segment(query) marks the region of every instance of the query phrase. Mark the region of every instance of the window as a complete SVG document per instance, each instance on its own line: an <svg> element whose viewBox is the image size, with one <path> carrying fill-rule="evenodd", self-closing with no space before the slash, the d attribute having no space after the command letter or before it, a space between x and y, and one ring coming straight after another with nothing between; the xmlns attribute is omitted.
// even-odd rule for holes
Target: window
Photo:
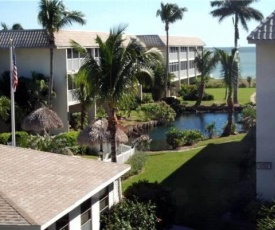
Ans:
<svg viewBox="0 0 275 230"><path fill-rule="evenodd" d="M68 74L68 90L71 90L76 88L75 85L74 79L74 75L70 74Z"/></svg>
<svg viewBox="0 0 275 230"><path fill-rule="evenodd" d="M56 226L56 230L67 230L71 229L69 227L69 216L67 213L66 215L62 217L58 220L57 219Z"/></svg>
<svg viewBox="0 0 275 230"><path fill-rule="evenodd" d="M194 60L190 60L192 61L189 61L189 69L191 69L195 68L195 65Z"/></svg>
<svg viewBox="0 0 275 230"><path fill-rule="evenodd" d="M67 49L67 59L71 59L72 57L72 50L71 49Z"/></svg>
<svg viewBox="0 0 275 230"><path fill-rule="evenodd" d="M181 61L180 64L180 70L186 70L187 68L187 61Z"/></svg>
<svg viewBox="0 0 275 230"><path fill-rule="evenodd" d="M86 229L92 229L90 228L91 224L91 199L89 199L87 200L81 204L81 227Z"/></svg>
<svg viewBox="0 0 275 230"><path fill-rule="evenodd" d="M189 52L195 52L196 50L196 48L194 47L189 47Z"/></svg>
<svg viewBox="0 0 275 230"><path fill-rule="evenodd" d="M87 53L88 55L92 55L92 49L91 48L87 48Z"/></svg>
<svg viewBox="0 0 275 230"><path fill-rule="evenodd" d="M170 53L177 53L178 51L178 47L170 47Z"/></svg>
<svg viewBox="0 0 275 230"><path fill-rule="evenodd" d="M75 49L73 49L73 58L78 58L79 56L79 52Z"/></svg>
<svg viewBox="0 0 275 230"><path fill-rule="evenodd" d="M106 188L101 191L100 202L100 213L104 213L107 209L108 211L109 205L109 191L107 186Z"/></svg>
<svg viewBox="0 0 275 230"><path fill-rule="evenodd" d="M95 57L99 57L99 48L95 48Z"/></svg>
<svg viewBox="0 0 275 230"><path fill-rule="evenodd" d="M170 63L169 64L169 72L175 72L179 70L179 66L178 62L172 62Z"/></svg>
<svg viewBox="0 0 275 230"><path fill-rule="evenodd" d="M187 52L187 47L180 47L180 52Z"/></svg>

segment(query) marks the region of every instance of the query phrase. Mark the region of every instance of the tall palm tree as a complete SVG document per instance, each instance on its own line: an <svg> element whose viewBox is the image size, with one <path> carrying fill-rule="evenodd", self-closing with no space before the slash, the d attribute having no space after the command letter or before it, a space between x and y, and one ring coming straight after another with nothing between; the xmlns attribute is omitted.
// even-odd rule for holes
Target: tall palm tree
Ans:
<svg viewBox="0 0 275 230"><path fill-rule="evenodd" d="M228 136L232 134L233 134L233 128L232 130L233 120L234 104L232 96L233 91L233 87L235 83L236 79L235 77L238 71L239 71L238 66L238 62L236 59L237 53L237 49L233 48L231 54L229 54L222 50L216 48L216 52L219 56L219 60L221 64L221 73L224 79L225 84L228 89L227 101L228 111L228 120L226 125L222 134L222 136Z"/></svg>
<svg viewBox="0 0 275 230"><path fill-rule="evenodd" d="M50 72L49 87L48 106L51 107L51 103L53 87L53 59L54 37L54 33L58 31L68 25L70 25L74 22L84 25L86 22L84 18L84 14L78 11L68 11L65 6L61 0L40 0L39 6L38 21L47 32L49 37L50 51Z"/></svg>
<svg viewBox="0 0 275 230"><path fill-rule="evenodd" d="M234 45L235 49L238 49L239 29L239 21L244 29L248 32L248 27L247 22L253 19L257 21L262 21L263 17L262 13L256 9L255 9L250 6L252 3L258 1L256 0L241 0L243 1L235 0L218 0L216 1L212 1L211 4L212 7L216 7L217 8L209 13L211 13L213 17L217 17L219 18L219 22L221 22L226 18L230 16L234 17L233 18L234 32ZM238 81L235 81L234 90L234 103L238 103ZM238 55L238 50L236 54ZM237 80L238 76L236 76Z"/></svg>
<svg viewBox="0 0 275 230"><path fill-rule="evenodd" d="M212 71L216 66L219 60L219 57L217 53L215 51L214 55L213 52L209 50L204 50L201 52L197 52L197 55L194 61L197 69L201 74L200 84L199 87L198 94L198 98L195 104L195 107L199 106L201 103L202 99L204 95L205 87L205 82L207 77L209 77L209 76Z"/></svg>
<svg viewBox="0 0 275 230"><path fill-rule="evenodd" d="M93 97L99 99L105 110L108 118L108 131L110 132L111 154L112 162L116 162L117 146L115 138L118 123L116 115L117 107L123 103L127 104L130 97L137 94L136 85L141 72L146 73L151 76L152 72L149 68L152 60L160 60L160 52L155 50L156 49L146 51L142 45L136 40L132 40L126 45L122 45L127 42L123 39L123 34L126 27L124 26L119 26L118 28L111 30L109 35L106 41L103 41L98 35L96 38L96 43L98 44L99 48L100 57L98 62L91 54L81 68L86 70L90 77L90 84L92 95Z"/></svg>
<svg viewBox="0 0 275 230"><path fill-rule="evenodd" d="M74 76L74 80L76 88L75 94L76 98L80 101L81 112L80 121L80 127L83 131L84 127L84 124L87 117L87 112L88 108L92 105L93 101L93 100L90 93L91 93L89 81L89 77L86 71L85 70L81 70Z"/></svg>
<svg viewBox="0 0 275 230"><path fill-rule="evenodd" d="M2 30L23 30L23 28L21 24L19 23L17 23L13 24L11 28L9 28L9 27L6 23L2 22L1 21Z"/></svg>
<svg viewBox="0 0 275 230"><path fill-rule="evenodd" d="M161 8L156 12L156 16L160 16L161 20L165 25L166 37L166 71L164 85L165 97L166 95L167 85L169 69L169 25L177 21L177 20L181 20L183 18L184 12L187 12L187 7L181 8L176 4L166 3L167 4L161 3Z"/></svg>

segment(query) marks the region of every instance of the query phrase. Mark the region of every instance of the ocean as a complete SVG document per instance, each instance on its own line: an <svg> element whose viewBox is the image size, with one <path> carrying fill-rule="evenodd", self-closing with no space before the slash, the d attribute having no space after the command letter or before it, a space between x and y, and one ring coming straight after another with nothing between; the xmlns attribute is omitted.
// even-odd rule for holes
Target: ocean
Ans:
<svg viewBox="0 0 275 230"><path fill-rule="evenodd" d="M256 76L256 47L241 47L239 48L240 60L240 70L241 78L242 78L246 79L249 75L250 76L253 78L257 77ZM215 78L220 78L220 65L218 65L216 69L211 73L211 76ZM232 47L218 47L216 48L221 49L227 52L231 52ZM205 49L212 50L215 48L208 47Z"/></svg>

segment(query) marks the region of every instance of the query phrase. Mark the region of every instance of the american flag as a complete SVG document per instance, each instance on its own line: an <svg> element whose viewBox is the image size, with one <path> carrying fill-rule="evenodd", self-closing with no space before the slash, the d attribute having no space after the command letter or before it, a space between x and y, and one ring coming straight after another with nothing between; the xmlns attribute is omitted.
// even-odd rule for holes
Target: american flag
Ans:
<svg viewBox="0 0 275 230"><path fill-rule="evenodd" d="M14 92L15 92L18 84L18 78L17 71L16 60L16 56L14 50L13 51L13 73L12 73L13 75L12 84Z"/></svg>

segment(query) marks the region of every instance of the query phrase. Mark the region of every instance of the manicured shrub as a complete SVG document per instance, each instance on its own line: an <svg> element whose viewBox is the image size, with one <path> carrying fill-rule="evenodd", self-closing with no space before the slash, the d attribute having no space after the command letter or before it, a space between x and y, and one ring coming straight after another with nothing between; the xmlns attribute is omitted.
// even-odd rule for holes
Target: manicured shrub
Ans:
<svg viewBox="0 0 275 230"><path fill-rule="evenodd" d="M25 147L25 141L28 139L29 135L27 132L23 131L17 131L15 132L16 146ZM12 134L10 133L1 133L0 136L0 144L8 145L7 144L7 143L12 141Z"/></svg>
<svg viewBox="0 0 275 230"><path fill-rule="evenodd" d="M144 104L138 107L137 112L142 111L145 115L148 120L156 120L161 124L167 123L169 122L173 122L175 118L176 114L174 110L167 104L163 101L159 103L154 103Z"/></svg>
<svg viewBox="0 0 275 230"><path fill-rule="evenodd" d="M124 229L131 230L147 230L145 229L155 230L156 228L157 218L155 214L155 206L150 202L142 203L135 200L129 200L125 199L114 206L109 210L100 216L100 230L120 230Z"/></svg>
<svg viewBox="0 0 275 230"><path fill-rule="evenodd" d="M72 147L77 145L77 136L79 135L79 131L69 131L71 132L67 132L56 135L53 140L54 142L59 141L60 141L67 147Z"/></svg>
<svg viewBox="0 0 275 230"><path fill-rule="evenodd" d="M143 152L137 152L131 157L130 157L126 163L130 164L131 165L131 169L123 176L123 179L125 179L131 176L138 174L143 168L148 158L147 154Z"/></svg>
<svg viewBox="0 0 275 230"><path fill-rule="evenodd" d="M142 96L142 103L153 103L154 101L151 93L143 93Z"/></svg>
<svg viewBox="0 0 275 230"><path fill-rule="evenodd" d="M176 128L170 128L166 134L166 140L167 144L171 145L173 149L175 149L179 147L184 145L186 142L186 141L184 137L184 133L180 130Z"/></svg>
<svg viewBox="0 0 275 230"><path fill-rule="evenodd" d="M175 212L172 196L171 190L165 187L157 182L151 183L150 182L146 180L142 180L142 181L135 182L125 190L124 195L127 199L133 200L137 199L137 201L147 204L149 200L150 201L156 206L156 215L159 220L158 227L158 229L164 229L164 227L169 227L169 225L173 222L174 210Z"/></svg>
<svg viewBox="0 0 275 230"><path fill-rule="evenodd" d="M186 143L184 144L188 145L192 145L196 143L201 140L203 140L203 134L198 130L184 130L183 133L184 138Z"/></svg>
<svg viewBox="0 0 275 230"><path fill-rule="evenodd" d="M192 97L197 94L198 91L197 86L198 85L188 85L185 84L181 85L181 88L178 93L179 93L180 96L184 98L185 97Z"/></svg>

